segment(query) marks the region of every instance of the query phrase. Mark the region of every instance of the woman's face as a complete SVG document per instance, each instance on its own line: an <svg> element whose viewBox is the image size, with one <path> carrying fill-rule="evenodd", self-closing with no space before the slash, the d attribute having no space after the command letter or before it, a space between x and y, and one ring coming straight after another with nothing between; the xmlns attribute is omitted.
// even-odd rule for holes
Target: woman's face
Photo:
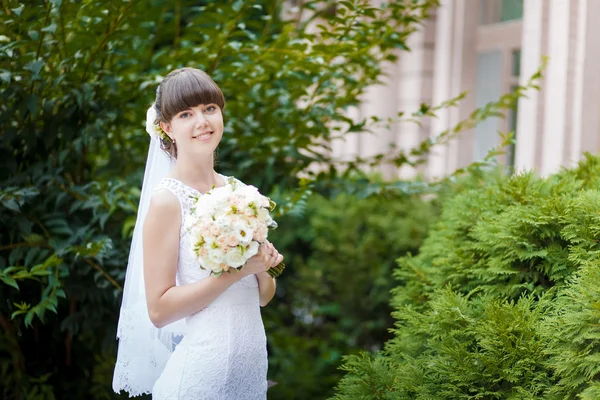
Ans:
<svg viewBox="0 0 600 400"><path fill-rule="evenodd" d="M223 121L221 109L218 105L214 104L202 105L204 104L182 111L175 115L168 124L160 123L163 129L175 142L177 146L177 150L179 154L186 153L207 155L212 154L217 147L223 135Z"/></svg>

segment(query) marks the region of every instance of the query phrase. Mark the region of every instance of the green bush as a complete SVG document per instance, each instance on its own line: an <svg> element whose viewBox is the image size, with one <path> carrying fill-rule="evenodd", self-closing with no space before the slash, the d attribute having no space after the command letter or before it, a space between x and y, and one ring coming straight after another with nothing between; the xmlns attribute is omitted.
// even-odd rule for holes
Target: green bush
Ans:
<svg viewBox="0 0 600 400"><path fill-rule="evenodd" d="M328 19L329 26L307 28L308 22L280 20L282 1L153 1L93 0L77 1L5 0L0 10L0 91L3 100L0 104L0 224L0 397L8 399L117 398L110 386L115 353L116 320L148 142L144 127L145 111L153 99L158 79L176 67L189 66L206 69L221 86L226 95L225 132L220 151L219 171L259 186L264 193L277 192L278 210L289 210L305 191L296 175L316 162L328 164L327 143L331 136L369 128L367 121L350 121L345 110L357 104L365 89L379 80L386 62L393 59L436 1L412 3L396 2L380 10L363 1L345 2L337 8L339 14L327 14L326 1L307 2L301 11L319 8L315 15Z"/></svg>
<svg viewBox="0 0 600 400"><path fill-rule="evenodd" d="M289 267L280 279L278 297L263 312L269 333L270 353L270 378L279 383L269 391L269 399L311 399L326 398L342 375L338 369L343 354L355 353L359 350L375 350L391 336L388 331L393 322L390 315L390 291L394 284L392 273L396 258L417 250L426 235L429 225L437 215L437 202L421 200L417 195L388 198L372 197L358 200L353 196L342 194L330 200L316 194L309 199L303 219L288 217L278 228L275 244L290 260L285 259Z"/></svg>
<svg viewBox="0 0 600 400"><path fill-rule="evenodd" d="M346 373L336 391L335 399L552 399L597 398L599 391L600 330L598 326L600 292L598 288L600 215L597 208L600 203L600 158L587 155L577 168L566 170L543 179L529 173L510 176L490 174L457 188L458 195L444 202L442 214L417 256L401 258L395 274L399 280L393 299L395 324L394 337L385 344L385 349L373 355L364 353L347 357L343 368Z"/></svg>
<svg viewBox="0 0 600 400"><path fill-rule="evenodd" d="M338 171L350 172L365 164L416 165L425 161L432 146L515 104L527 87L484 107L433 139L428 138L414 148L343 162L330 157L329 141L350 132L368 132L378 120L369 116L357 121L348 118L346 110L357 105L367 87L379 82L387 62L396 60L409 35L417 29L438 0L387 2L376 8L365 0L340 1L332 14L329 0L302 2L298 15L314 15L306 21L281 20L281 0L213 2L202 0L167 1L109 0L4 0L0 9L0 91L3 100L0 105L0 301L0 394L5 399L117 398L110 386L115 350L116 319L148 142L144 127L145 112L153 98L158 79L172 69L187 66L205 69L221 86L227 98L224 138L220 147L219 172L236 176L276 198L279 213L297 212L295 205L311 188L326 193L330 185L359 196L414 189L407 183L345 186L348 181ZM309 330L298 329L295 335L270 339L273 369L282 383L284 370L291 382L299 375L284 359L292 346L317 348ZM441 104L421 107L382 123L430 116L457 103L455 98ZM367 325L351 332L348 346L369 347L365 332L372 328ZM271 312L264 322L276 329L278 318ZM337 363L340 351L335 350L324 370ZM279 292L293 293L282 278ZM320 333L334 337L331 324ZM280 309L286 309L286 296L280 297ZM315 354L320 357L327 345L322 343ZM325 167L321 173L311 173L316 165ZM327 24L312 24L316 18L323 18ZM296 326L293 314L285 323ZM383 285L377 282L376 290L383 291ZM310 179L297 179L304 172Z"/></svg>

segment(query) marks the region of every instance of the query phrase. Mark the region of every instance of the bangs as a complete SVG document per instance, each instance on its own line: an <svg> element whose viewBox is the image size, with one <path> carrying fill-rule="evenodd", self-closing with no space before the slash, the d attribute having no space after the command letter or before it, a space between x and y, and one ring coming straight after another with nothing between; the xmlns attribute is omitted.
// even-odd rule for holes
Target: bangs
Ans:
<svg viewBox="0 0 600 400"><path fill-rule="evenodd" d="M174 116L183 111L202 104L206 105L211 104L217 104L223 111L225 104L225 100L221 90L208 75L201 71L196 69L187 68L179 71L169 78L162 89L161 98L161 111L162 117L165 122L171 121Z"/></svg>

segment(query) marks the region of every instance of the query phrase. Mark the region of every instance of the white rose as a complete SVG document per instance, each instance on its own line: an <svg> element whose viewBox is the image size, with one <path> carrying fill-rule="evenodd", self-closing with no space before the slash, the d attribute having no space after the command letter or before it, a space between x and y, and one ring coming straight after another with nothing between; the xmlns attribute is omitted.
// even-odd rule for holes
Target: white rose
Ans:
<svg viewBox="0 0 600 400"><path fill-rule="evenodd" d="M242 265L246 262L246 258L242 253L239 248L232 248L234 249L230 249L225 255L225 259L224 262L228 265L233 268L236 268Z"/></svg>
<svg viewBox="0 0 600 400"><path fill-rule="evenodd" d="M198 226L189 225L185 228L190 230L189 231L189 232L192 238L194 238L195 241L199 241L202 237L201 230Z"/></svg>
<svg viewBox="0 0 600 400"><path fill-rule="evenodd" d="M228 183L226 179L225 181L226 185L224 186L219 187L219 196L226 199L230 197L233 192L231 187L226 183Z"/></svg>
<svg viewBox="0 0 600 400"><path fill-rule="evenodd" d="M207 216L211 214L212 205L209 199L210 196L200 196L197 201L194 205L193 208L197 216L198 215Z"/></svg>
<svg viewBox="0 0 600 400"><path fill-rule="evenodd" d="M224 216L220 216L218 217L217 217L214 223L219 229L219 230L223 232L224 231L230 226L230 222L229 219Z"/></svg>
<svg viewBox="0 0 600 400"><path fill-rule="evenodd" d="M250 197L255 198L256 196L260 196L260 194L258 190L259 189L252 185L246 185L246 186L239 189L240 193L244 194L244 197Z"/></svg>
<svg viewBox="0 0 600 400"><path fill-rule="evenodd" d="M259 243L253 240L248 246L245 253L246 258L248 259L253 256L257 254L259 250Z"/></svg>
<svg viewBox="0 0 600 400"><path fill-rule="evenodd" d="M212 250L212 246L215 240L215 238L211 236L205 235L207 236L203 236L205 243L204 247L205 246L208 249Z"/></svg>
<svg viewBox="0 0 600 400"><path fill-rule="evenodd" d="M270 205L269 199L265 196L261 196L261 199L259 199L258 204L262 207L268 208Z"/></svg>
<svg viewBox="0 0 600 400"><path fill-rule="evenodd" d="M218 190L213 190L210 195L211 199L214 203L213 204L218 207L224 205L228 203L228 199L230 194L228 189L227 186L223 186L225 187L217 187Z"/></svg>
<svg viewBox="0 0 600 400"><path fill-rule="evenodd" d="M207 268L206 266L209 262L209 261L202 257L198 257L198 261L201 266L201 267L206 268Z"/></svg>
<svg viewBox="0 0 600 400"><path fill-rule="evenodd" d="M268 210L264 208L260 208L258 211L258 215L257 218L262 221L266 222L269 221L270 217L269 211Z"/></svg>
<svg viewBox="0 0 600 400"><path fill-rule="evenodd" d="M261 223L257 218L253 217L253 218L247 220L247 223L250 227L253 232L257 229L260 223Z"/></svg>
<svg viewBox="0 0 600 400"><path fill-rule="evenodd" d="M244 207L243 210L243 215L246 217L251 218L249 217L254 217L254 213L255 213L253 209L249 207Z"/></svg>
<svg viewBox="0 0 600 400"><path fill-rule="evenodd" d="M202 266L206 269L211 271L215 273L219 273L222 270L219 263L215 263L210 261L206 261Z"/></svg>
<svg viewBox="0 0 600 400"><path fill-rule="evenodd" d="M210 262L219 264L223 259L222 249L209 249L207 258Z"/></svg>

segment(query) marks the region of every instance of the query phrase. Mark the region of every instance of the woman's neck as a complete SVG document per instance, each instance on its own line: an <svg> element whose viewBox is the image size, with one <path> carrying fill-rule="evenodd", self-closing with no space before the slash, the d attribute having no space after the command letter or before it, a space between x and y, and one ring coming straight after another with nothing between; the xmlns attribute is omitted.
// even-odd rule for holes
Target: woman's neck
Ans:
<svg viewBox="0 0 600 400"><path fill-rule="evenodd" d="M202 192L207 192L212 186L221 186L221 180L214 170L214 159L212 153L210 156L204 157L187 158L185 155L178 156L170 175L188 185Z"/></svg>

